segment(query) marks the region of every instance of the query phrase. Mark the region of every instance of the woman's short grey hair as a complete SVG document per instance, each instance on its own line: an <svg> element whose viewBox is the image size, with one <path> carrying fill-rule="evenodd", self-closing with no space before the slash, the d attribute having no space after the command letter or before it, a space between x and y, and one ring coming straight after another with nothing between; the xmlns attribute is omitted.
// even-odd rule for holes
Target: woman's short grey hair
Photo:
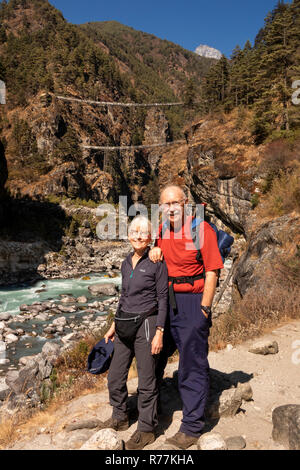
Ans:
<svg viewBox="0 0 300 470"><path fill-rule="evenodd" d="M141 227L149 232L149 233L152 237L152 224L150 220L146 217L142 215L138 215L132 220L129 226L128 233L133 230L138 226Z"/></svg>

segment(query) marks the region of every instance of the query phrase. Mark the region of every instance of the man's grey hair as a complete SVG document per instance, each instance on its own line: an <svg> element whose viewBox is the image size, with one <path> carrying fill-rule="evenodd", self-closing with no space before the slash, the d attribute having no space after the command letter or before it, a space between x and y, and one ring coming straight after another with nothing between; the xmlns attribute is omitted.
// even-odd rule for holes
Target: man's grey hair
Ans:
<svg viewBox="0 0 300 470"><path fill-rule="evenodd" d="M160 200L162 195L166 190L171 189L177 189L181 191L182 193L182 195L185 200L189 198L188 197L186 193L185 188L184 190L181 186L174 184L170 184L162 188L162 190L160 192Z"/></svg>

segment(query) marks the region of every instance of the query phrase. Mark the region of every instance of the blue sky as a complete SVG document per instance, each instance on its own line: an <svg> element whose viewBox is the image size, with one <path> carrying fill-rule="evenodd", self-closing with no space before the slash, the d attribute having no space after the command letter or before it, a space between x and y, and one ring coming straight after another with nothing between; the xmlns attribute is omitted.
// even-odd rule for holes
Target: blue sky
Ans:
<svg viewBox="0 0 300 470"><path fill-rule="evenodd" d="M278 0L186 0L182 1L172 0L83 0L50 0L50 3L60 10L68 21L75 24L93 21L101 21L114 20L139 30L151 33L163 39L167 39L180 45L189 50L194 50L200 44L206 44L222 51L226 56L230 56L232 51L237 44L243 46L248 39L253 43L255 36L264 23L264 19L268 12L272 10Z"/></svg>

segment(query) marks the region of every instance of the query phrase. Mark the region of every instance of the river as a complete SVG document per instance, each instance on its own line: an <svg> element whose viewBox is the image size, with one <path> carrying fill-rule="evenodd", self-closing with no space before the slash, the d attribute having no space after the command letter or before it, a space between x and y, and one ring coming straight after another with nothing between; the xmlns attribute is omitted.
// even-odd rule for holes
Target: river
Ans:
<svg viewBox="0 0 300 470"><path fill-rule="evenodd" d="M61 295L71 295L75 297L84 296L87 298L87 303L81 303L79 309L74 316L74 323L79 324L85 315L85 307L88 308L88 304L96 300L102 301L109 298L107 296L95 297L90 294L88 287L93 284L102 283L114 283L118 285L121 283L121 277L110 278L106 273L92 273L77 278L63 279L40 280L34 283L26 283L14 286L0 288L0 312L6 312L14 316L20 313L19 307L23 304L30 305L36 302L53 301L59 303L62 301ZM50 341L43 334L43 328L52 322L53 317L46 321L36 321L34 318L24 323L10 322L7 326L13 330L20 328L24 330L25 334L20 338L18 342L8 346L4 352L0 350L0 373L4 373L9 368L13 368L17 366L20 357L39 353L46 341ZM67 326L65 330L65 334L72 332L72 329ZM94 314L94 317L108 313L104 311ZM62 313L58 316L70 318L69 314ZM36 337L30 336L33 330L37 333ZM56 335L52 340L59 341L60 337ZM5 363L5 359L10 361Z"/></svg>

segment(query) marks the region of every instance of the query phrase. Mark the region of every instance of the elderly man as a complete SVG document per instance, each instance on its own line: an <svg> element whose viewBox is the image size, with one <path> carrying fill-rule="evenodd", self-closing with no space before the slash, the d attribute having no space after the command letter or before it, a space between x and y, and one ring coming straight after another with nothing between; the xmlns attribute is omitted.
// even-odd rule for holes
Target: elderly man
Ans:
<svg viewBox="0 0 300 470"><path fill-rule="evenodd" d="M166 441L180 448L186 449L195 443L201 434L204 426L204 412L209 390L208 340L211 323L211 307L217 283L218 270L223 268L223 262L218 247L216 234L214 230L208 223L203 221L196 227L199 243L199 248L193 244L191 231L192 223L192 216L184 217L184 206L188 201L180 186L167 186L161 193L160 201L164 218L168 221L167 228L161 226L155 248L151 250L149 257L154 262L164 258L167 265L169 278L170 330L174 342L179 352L178 386L183 405L183 417L179 431ZM161 359L161 367L157 374L162 376L167 355L163 351ZM165 345L169 353L172 347L165 334ZM198 251L200 247L201 259L197 259Z"/></svg>

